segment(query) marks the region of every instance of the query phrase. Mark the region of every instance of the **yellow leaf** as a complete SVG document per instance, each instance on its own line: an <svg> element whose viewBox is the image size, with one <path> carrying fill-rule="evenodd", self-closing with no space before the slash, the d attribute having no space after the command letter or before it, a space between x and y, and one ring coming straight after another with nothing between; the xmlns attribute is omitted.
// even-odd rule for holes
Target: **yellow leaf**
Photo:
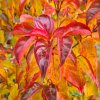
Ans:
<svg viewBox="0 0 100 100"><path fill-rule="evenodd" d="M33 0L32 2L32 6L33 6L35 10L35 13L38 17L38 15L42 14L42 8L43 8L41 4L40 0Z"/></svg>
<svg viewBox="0 0 100 100"><path fill-rule="evenodd" d="M47 74L50 79L53 83L54 84L58 85L57 84L59 83L60 79L60 71L58 65L59 67L60 60L59 62L59 57L57 53L57 49L55 49L54 52L54 54L52 58L51 57L51 62L49 68L48 66Z"/></svg>
<svg viewBox="0 0 100 100"><path fill-rule="evenodd" d="M7 79L7 75L5 70L2 68L0 68L0 75L5 79Z"/></svg>
<svg viewBox="0 0 100 100"><path fill-rule="evenodd" d="M10 94L8 98L8 100L15 100L15 99L18 94L18 84L14 84L11 88L10 90Z"/></svg>
<svg viewBox="0 0 100 100"><path fill-rule="evenodd" d="M85 57L87 60L88 58L89 63L90 61L91 66L89 65L87 66L91 69L88 70L91 70L91 76L92 74L95 79L96 75L95 77L96 73L96 69L97 59L97 54L94 42L92 38L86 38L88 39L84 39L80 45L80 51L81 55Z"/></svg>
<svg viewBox="0 0 100 100"><path fill-rule="evenodd" d="M60 81L58 85L58 88L59 92L63 98L63 100L71 100L68 94L68 87L67 82L63 79L61 80Z"/></svg>
<svg viewBox="0 0 100 100"><path fill-rule="evenodd" d="M0 43L4 43L5 42L4 33L1 29L0 31Z"/></svg>
<svg viewBox="0 0 100 100"><path fill-rule="evenodd" d="M85 86L84 89L85 96L89 97L90 96L94 95L95 97L98 93L98 89L93 81L88 81Z"/></svg>

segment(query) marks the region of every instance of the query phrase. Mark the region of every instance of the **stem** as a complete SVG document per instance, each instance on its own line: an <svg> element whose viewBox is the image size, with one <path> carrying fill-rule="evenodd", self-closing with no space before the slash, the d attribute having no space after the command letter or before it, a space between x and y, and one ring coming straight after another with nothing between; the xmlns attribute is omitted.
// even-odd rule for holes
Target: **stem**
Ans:
<svg viewBox="0 0 100 100"><path fill-rule="evenodd" d="M76 47L79 43L78 41L72 48ZM83 39L87 38L89 36L85 36Z"/></svg>
<svg viewBox="0 0 100 100"><path fill-rule="evenodd" d="M79 43L77 42L72 48L76 47Z"/></svg>
<svg viewBox="0 0 100 100"><path fill-rule="evenodd" d="M57 16L57 29L59 26L59 14L57 13L56 12Z"/></svg>
<svg viewBox="0 0 100 100"><path fill-rule="evenodd" d="M63 3L64 0L58 0L58 4L56 4L54 3L56 11L57 19L57 29L59 26L59 13L61 9L61 7Z"/></svg>

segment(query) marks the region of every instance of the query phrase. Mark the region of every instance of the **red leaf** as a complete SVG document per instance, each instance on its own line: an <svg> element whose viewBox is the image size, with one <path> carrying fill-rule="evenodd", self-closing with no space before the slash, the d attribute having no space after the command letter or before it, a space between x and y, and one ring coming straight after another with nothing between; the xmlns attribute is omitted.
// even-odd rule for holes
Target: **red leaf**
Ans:
<svg viewBox="0 0 100 100"><path fill-rule="evenodd" d="M25 35L32 31L33 30L33 26L29 25L31 24L24 23L20 23L22 24L17 24L14 28L12 34L17 35Z"/></svg>
<svg viewBox="0 0 100 100"><path fill-rule="evenodd" d="M78 6L80 6L80 0L74 0L71 2L73 2Z"/></svg>
<svg viewBox="0 0 100 100"><path fill-rule="evenodd" d="M51 57L51 46L47 44L45 44L47 43L41 40L39 41L37 41L34 46L34 52L38 66L39 66L41 73L42 79L44 79L46 72L50 62L50 57L51 59L50 55Z"/></svg>
<svg viewBox="0 0 100 100"><path fill-rule="evenodd" d="M26 22L33 22L34 18L31 16L27 14L22 14L20 17L20 21L21 23Z"/></svg>
<svg viewBox="0 0 100 100"><path fill-rule="evenodd" d="M40 76L40 72L39 72L35 74L34 75L30 81L26 84L25 89L29 89L30 88L34 85L36 79Z"/></svg>
<svg viewBox="0 0 100 100"><path fill-rule="evenodd" d="M28 38L30 37L23 37L18 40L15 46L14 51L16 58L19 64L21 61L21 60L25 53L28 49L32 43L34 39L33 35L32 37Z"/></svg>
<svg viewBox="0 0 100 100"><path fill-rule="evenodd" d="M86 19L87 25L89 22L89 21L96 17L100 17L100 0L95 0L91 5L87 12Z"/></svg>
<svg viewBox="0 0 100 100"><path fill-rule="evenodd" d="M35 19L35 27L37 28L41 28L39 29L43 28L42 29L44 28L49 34L50 35L51 35L54 29L54 24L52 18L47 15L42 15L38 17Z"/></svg>
<svg viewBox="0 0 100 100"><path fill-rule="evenodd" d="M36 82L32 85L32 87L24 91L22 95L21 100L27 100L34 94L39 91L42 87L42 85Z"/></svg>
<svg viewBox="0 0 100 100"><path fill-rule="evenodd" d="M15 26L13 32L11 33L15 35L19 35L32 36L37 36L42 38L49 39L48 33L44 30L40 29L34 29L30 24L24 23L20 23L22 24L18 24Z"/></svg>
<svg viewBox="0 0 100 100"><path fill-rule="evenodd" d="M20 16L22 14L26 1L27 0L20 0L19 11L20 9Z"/></svg>
<svg viewBox="0 0 100 100"><path fill-rule="evenodd" d="M58 37L58 38L63 36L63 35L66 31L66 27L64 26L65 27L61 27L57 28L54 32L54 36L52 37Z"/></svg>
<svg viewBox="0 0 100 100"><path fill-rule="evenodd" d="M51 85L44 87L42 93L43 100L56 100L56 92L57 92L55 87L52 83Z"/></svg>
<svg viewBox="0 0 100 100"><path fill-rule="evenodd" d="M70 53L71 52L72 44L73 42L71 37L68 37L64 38L60 38L62 39L58 38L58 48L60 60L60 65L63 65L66 59Z"/></svg>
<svg viewBox="0 0 100 100"><path fill-rule="evenodd" d="M77 63L77 59L73 51L71 51L71 54L70 52L69 57L73 62L75 65Z"/></svg>
<svg viewBox="0 0 100 100"><path fill-rule="evenodd" d="M61 27L56 29L54 33L54 37L63 37L71 35L91 35L91 34L90 30L88 26L82 23L78 22L73 22L67 25L68 26Z"/></svg>
<svg viewBox="0 0 100 100"><path fill-rule="evenodd" d="M20 82L23 76L24 72L25 71L21 71L18 75L17 73L16 81L19 85L20 83Z"/></svg>
<svg viewBox="0 0 100 100"><path fill-rule="evenodd" d="M41 29L34 29L26 36L37 36L42 38L49 39L49 37L46 31Z"/></svg>
<svg viewBox="0 0 100 100"><path fill-rule="evenodd" d="M64 36L73 35L91 35L91 32L88 26L82 23L78 22L73 22L69 24L66 26L66 31L63 35L64 38Z"/></svg>

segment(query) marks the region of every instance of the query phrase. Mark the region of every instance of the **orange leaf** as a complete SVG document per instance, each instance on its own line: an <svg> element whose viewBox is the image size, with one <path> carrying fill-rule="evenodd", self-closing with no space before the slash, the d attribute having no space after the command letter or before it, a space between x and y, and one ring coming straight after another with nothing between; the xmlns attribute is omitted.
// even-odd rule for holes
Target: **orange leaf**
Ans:
<svg viewBox="0 0 100 100"><path fill-rule="evenodd" d="M88 65L89 71L90 69L90 76L95 82L96 76L96 69L97 59L97 55L95 45L92 38L88 38L84 40L83 40L81 44L80 45L80 54L83 56L86 61Z"/></svg>
<svg viewBox="0 0 100 100"><path fill-rule="evenodd" d="M75 64L71 61L72 60L68 58L66 63L61 69L62 74L65 79L79 89L80 93L81 91L82 93L84 88L85 82L82 71L79 67L74 65Z"/></svg>

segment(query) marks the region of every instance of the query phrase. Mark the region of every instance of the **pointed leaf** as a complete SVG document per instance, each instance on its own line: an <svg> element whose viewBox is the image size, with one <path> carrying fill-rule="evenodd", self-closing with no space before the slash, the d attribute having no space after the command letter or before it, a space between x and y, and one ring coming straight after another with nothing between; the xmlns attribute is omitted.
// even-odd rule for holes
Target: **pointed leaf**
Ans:
<svg viewBox="0 0 100 100"><path fill-rule="evenodd" d="M19 71L21 72L17 73L16 77L16 81L19 85L25 73L24 71Z"/></svg>
<svg viewBox="0 0 100 100"><path fill-rule="evenodd" d="M96 78L95 72L92 67L91 62L89 61L90 60L85 57L85 56L81 56L84 58L88 65L90 71L90 75L95 82Z"/></svg>
<svg viewBox="0 0 100 100"><path fill-rule="evenodd" d="M23 57L25 53L29 48L32 44L34 39L33 35L32 37L28 38L30 37L23 37L18 40L15 46L14 51L16 58L19 64L21 61L21 60Z"/></svg>
<svg viewBox="0 0 100 100"><path fill-rule="evenodd" d="M51 46L46 43L44 42L46 41L37 41L34 46L34 52L38 66L39 66L41 72L41 76L43 80L44 79L46 72L50 62L51 48Z"/></svg>
<svg viewBox="0 0 100 100"><path fill-rule="evenodd" d="M66 59L70 53L71 51L73 41L72 41L71 37L68 37L64 38L60 38L62 39L58 38L58 48L60 60L60 66L63 65Z"/></svg>
<svg viewBox="0 0 100 100"><path fill-rule="evenodd" d="M96 70L97 58L97 54L96 50L93 39L92 38L88 38L86 39L85 39L81 42L80 47L80 54L83 56L87 63L90 71L90 73L89 73L91 78L95 81L96 77Z"/></svg>
<svg viewBox="0 0 100 100"><path fill-rule="evenodd" d="M87 24L90 23L88 22L94 18L99 17L100 17L100 0L95 0L91 5L88 10L86 14L86 20Z"/></svg>
<svg viewBox="0 0 100 100"><path fill-rule="evenodd" d="M91 32L88 26L82 23L78 22L73 22L71 23L66 26L61 27L55 30L54 35L54 37L63 37L61 36L65 37L63 36L76 35L91 35Z"/></svg>
<svg viewBox="0 0 100 100"><path fill-rule="evenodd" d="M43 28L42 29L44 28L49 34L50 35L51 35L54 29L54 24L52 18L47 15L42 15L38 17L35 19L35 27L37 28L41 28L39 29Z"/></svg>
<svg viewBox="0 0 100 100"><path fill-rule="evenodd" d="M56 89L54 85L52 83L51 85L44 87L42 93L43 100L56 100Z"/></svg>
<svg viewBox="0 0 100 100"><path fill-rule="evenodd" d="M66 63L61 69L62 74L66 80L79 89L80 92L82 92L84 88L85 82L83 75L82 70L80 70L78 66L75 66L73 62L72 63L71 59L68 58Z"/></svg>
<svg viewBox="0 0 100 100"><path fill-rule="evenodd" d="M82 23L78 22L73 22L69 24L66 26L66 31L63 35L63 36L72 35L91 35L91 32L88 26Z"/></svg>

